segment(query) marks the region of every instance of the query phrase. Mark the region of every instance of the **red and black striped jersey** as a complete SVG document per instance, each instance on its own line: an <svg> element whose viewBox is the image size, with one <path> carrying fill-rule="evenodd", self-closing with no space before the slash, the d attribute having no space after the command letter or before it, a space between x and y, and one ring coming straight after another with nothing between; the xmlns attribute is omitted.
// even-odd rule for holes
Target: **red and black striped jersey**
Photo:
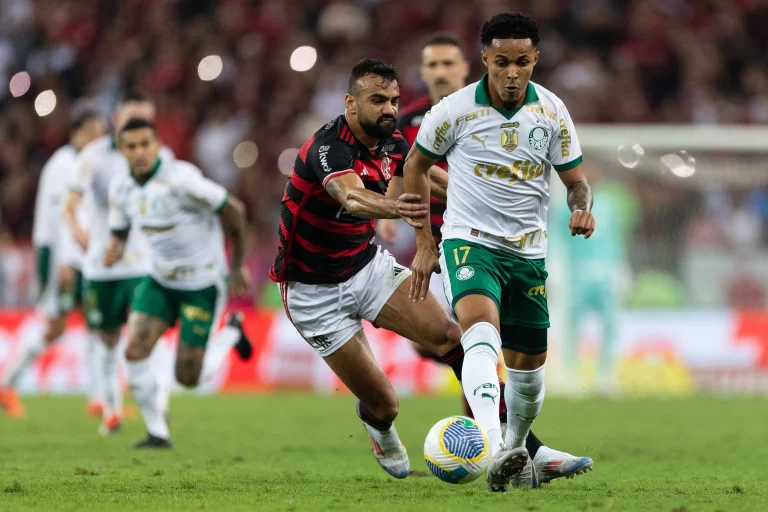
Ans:
<svg viewBox="0 0 768 512"><path fill-rule="evenodd" d="M382 194L386 193L388 183L394 174L402 175L402 168L409 146L398 130L392 137L382 140L375 150L370 150L355 138L343 115L328 123L302 145L287 183L281 206L278 255L270 271L270 278L275 282L294 281L312 284L325 284L342 282L353 276L371 261L376 252L374 220L353 217L324 189L330 179L349 173L356 173L361 179L366 189Z"/></svg>
<svg viewBox="0 0 768 512"><path fill-rule="evenodd" d="M410 146L414 144L423 119L426 114L432 106L429 96L424 96L406 106L401 113L398 123L398 127ZM430 220L432 233L436 244L439 244L441 240L441 227L443 224L443 218L446 208L446 203L431 196L430 203ZM441 159L435 164L447 170L447 163L445 159Z"/></svg>

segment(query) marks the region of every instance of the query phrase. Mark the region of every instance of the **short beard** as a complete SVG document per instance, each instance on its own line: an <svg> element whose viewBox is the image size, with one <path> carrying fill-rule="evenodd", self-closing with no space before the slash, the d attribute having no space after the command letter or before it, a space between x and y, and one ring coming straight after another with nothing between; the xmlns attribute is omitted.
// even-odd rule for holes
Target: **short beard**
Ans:
<svg viewBox="0 0 768 512"><path fill-rule="evenodd" d="M360 118L360 124L364 131L370 136L379 139L383 139L388 138L392 136L396 128L396 119L392 124L392 129L385 128L378 124L378 120L373 122L364 121Z"/></svg>

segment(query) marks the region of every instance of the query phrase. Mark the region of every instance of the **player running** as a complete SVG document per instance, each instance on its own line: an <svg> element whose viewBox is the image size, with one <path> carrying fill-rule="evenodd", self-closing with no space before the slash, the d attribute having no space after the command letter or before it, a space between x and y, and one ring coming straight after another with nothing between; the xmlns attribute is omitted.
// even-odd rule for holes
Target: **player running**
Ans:
<svg viewBox="0 0 768 512"><path fill-rule="evenodd" d="M440 257L430 232L416 225L417 253L413 263L413 284L409 295L417 303L427 297L430 276L440 267L446 293L464 333L462 337L466 365L472 362L476 372L464 372L463 389L477 420L486 428L493 446L502 446L502 437L497 404L487 398L499 394L496 371L499 349L503 349L507 378L505 394L508 410L507 432L501 449L494 454L487 476L490 492L504 492L514 476L533 469L525 443L531 426L540 411L544 395L544 377L549 321L546 300L546 227L550 172L553 167L568 189L568 203L572 213L569 225L572 235L591 236L596 224L591 214L592 194L579 166L583 158L569 114L560 100L551 92L529 80L538 57L539 29L534 21L518 13L496 15L481 28L482 60L489 71L482 79L445 98L427 114L405 165L405 188L409 193L428 194L430 189L429 170L441 157L448 159L448 198ZM591 459L577 461L579 473L592 466ZM541 475L546 479L551 468L545 468Z"/></svg>
<svg viewBox="0 0 768 512"><path fill-rule="evenodd" d="M232 243L232 258L229 279L232 293L240 295L248 292L248 279L243 264L245 245L244 207L240 201L229 196L224 188L204 177L198 168L187 162L162 158L153 123L144 119L131 119L122 128L116 140L130 167L114 175L109 187L109 228L112 234L109 244L102 256L105 267L111 268L127 257L131 230L139 230L146 235L151 247L151 274L140 281L132 301L128 329L129 342L126 352L128 379L145 421L148 433L147 439L137 444L136 448L167 448L171 446L169 429L163 408L159 405L157 380L152 371L149 357L157 341L166 330L180 319L180 340L176 356L175 377L182 386L196 387L202 375L214 372L220 359L211 356L213 345L232 347L221 340L211 340L212 334L219 322L226 299L226 264L222 226ZM235 340L243 334L235 331ZM225 328L220 337L228 335Z"/></svg>
<svg viewBox="0 0 768 512"><path fill-rule="evenodd" d="M444 98L466 86L469 67L458 39L448 34L437 34L428 39L422 51L421 74L429 93L406 107L398 122L399 127L409 145L413 145L423 120L431 108ZM524 444L534 462L533 468L537 471L525 471L517 474L511 482L516 486L534 486L561 477L569 477L578 472L589 459L575 456L546 447L531 431ZM441 229L446 206L444 194L437 198L435 192L442 192L442 185L438 190L433 186L430 201L430 222L432 235L438 247L441 240ZM446 300L441 276L435 272L430 280L429 288L448 312L453 312ZM393 176L386 194L389 198L397 197L404 192L403 177ZM380 234L394 239L395 221L386 219L378 222L377 227ZM432 167L429 178L447 186L447 174ZM500 404L500 420L503 425L507 423L506 402L502 400ZM439 360L418 345L413 344L421 356ZM466 416L472 416L472 409L462 393ZM442 169L447 169L446 157L440 157L435 164ZM505 392L505 383L499 379L499 393L502 397Z"/></svg>
<svg viewBox="0 0 768 512"><path fill-rule="evenodd" d="M82 295L82 277L78 268L78 258L66 250L70 230L62 223L61 206L77 155L86 145L103 134L106 126L101 114L84 102L74 104L71 115L70 142L56 151L44 166L40 176L35 207L33 231L33 241L38 260L38 281L42 290L37 309L46 317L46 325L42 337L31 337L24 340L19 354L9 365L0 384L0 407L11 416L22 417L25 412L14 389L23 370L40 354L64 333L68 312L80 306ZM88 357L88 371L90 379L100 372L93 366L94 358ZM89 339L89 353L93 345L99 345L98 341Z"/></svg>

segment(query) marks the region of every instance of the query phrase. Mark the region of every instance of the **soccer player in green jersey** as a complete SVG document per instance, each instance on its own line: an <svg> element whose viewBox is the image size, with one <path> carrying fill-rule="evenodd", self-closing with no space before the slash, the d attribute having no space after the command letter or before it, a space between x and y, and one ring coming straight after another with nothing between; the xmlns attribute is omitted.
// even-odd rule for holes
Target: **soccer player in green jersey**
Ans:
<svg viewBox="0 0 768 512"><path fill-rule="evenodd" d="M420 229L418 220L408 221L416 228L417 252L412 265L413 277L410 295L415 302L425 299L431 274L441 268L447 297L460 323L465 354L462 385L475 417L487 430L493 456L487 478L490 492L505 492L511 479L532 466L524 441L542 406L549 320L546 298L546 229L550 174L554 170L568 189L571 234L590 237L595 228L591 190L581 170L582 153L568 112L558 96L529 80L539 56L537 23L524 15L507 13L494 16L481 27L482 60L488 71L482 79L445 98L426 115L404 168L405 191L426 197L429 193L429 170L439 158L447 158L449 178L440 256L429 229ZM498 412L498 381L495 373L500 348L503 352L507 375L505 394L508 410L507 434L503 442ZM593 462L585 457L581 462L586 470Z"/></svg>

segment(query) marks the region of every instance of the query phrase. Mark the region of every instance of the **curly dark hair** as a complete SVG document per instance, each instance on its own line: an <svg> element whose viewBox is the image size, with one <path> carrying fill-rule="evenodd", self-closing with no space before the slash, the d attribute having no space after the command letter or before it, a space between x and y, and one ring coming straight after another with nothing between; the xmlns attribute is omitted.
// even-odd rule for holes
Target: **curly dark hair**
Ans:
<svg viewBox="0 0 768 512"><path fill-rule="evenodd" d="M356 97L359 92L359 87L358 80L363 77L370 74L381 77L386 82L399 81L398 74L395 67L382 61L375 59L366 58L358 62L353 68L350 74L348 84L348 94Z"/></svg>
<svg viewBox="0 0 768 512"><path fill-rule="evenodd" d="M480 33L480 39L483 47L488 47L494 39L531 39L533 46L537 46L540 40L539 30L536 21L518 12L515 13L502 13L494 16L482 25Z"/></svg>

